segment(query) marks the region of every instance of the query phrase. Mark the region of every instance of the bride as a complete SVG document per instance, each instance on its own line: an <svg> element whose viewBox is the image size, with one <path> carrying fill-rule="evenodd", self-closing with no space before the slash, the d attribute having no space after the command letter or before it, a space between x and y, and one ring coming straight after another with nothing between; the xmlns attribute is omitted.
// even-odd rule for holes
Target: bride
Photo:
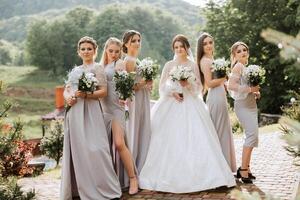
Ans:
<svg viewBox="0 0 300 200"><path fill-rule="evenodd" d="M184 193L200 191L215 188L221 186L231 187L236 185L234 177L223 155L216 131L203 101L198 95L201 90L199 77L199 71L196 64L187 58L190 45L186 37L182 35L178 35L173 38L172 46L175 54L175 59L166 63L161 76L160 85L160 98L151 111L151 123L152 133L150 145L145 164L141 171L139 179L140 188L144 189L167 192L178 193ZM178 81L171 80L170 73L177 66L187 67L185 68L192 70L197 78L192 80Z"/></svg>

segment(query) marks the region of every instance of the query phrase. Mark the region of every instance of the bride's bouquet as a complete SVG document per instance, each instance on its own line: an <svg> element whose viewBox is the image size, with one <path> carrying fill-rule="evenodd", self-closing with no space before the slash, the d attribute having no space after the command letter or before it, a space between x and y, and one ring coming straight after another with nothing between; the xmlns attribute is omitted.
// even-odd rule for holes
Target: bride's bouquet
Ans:
<svg viewBox="0 0 300 200"><path fill-rule="evenodd" d="M257 65L249 65L244 71L243 73L247 80L249 85L252 86L256 86L263 83L265 78L265 70L261 67Z"/></svg>
<svg viewBox="0 0 300 200"><path fill-rule="evenodd" d="M119 99L124 100L124 101L129 98L131 100L134 94L134 93L133 89L135 77L135 72L132 72L128 73L127 71L123 70L121 71L119 71L115 72L115 74L113 78L113 80L115 83L115 90L118 94L119 95ZM125 104L125 117L127 120L129 116L129 112L128 109Z"/></svg>
<svg viewBox="0 0 300 200"><path fill-rule="evenodd" d="M193 83L196 79L195 75L194 74L193 70L187 67L181 66L180 65L175 67L170 71L169 76L170 76L172 81L188 81L189 83ZM178 90L178 92L181 97L183 97L182 89L181 87L179 92Z"/></svg>
<svg viewBox="0 0 300 200"><path fill-rule="evenodd" d="M158 66L157 61L153 60L149 57L145 58L139 62L138 67L138 71L141 75L146 81L150 81L154 79L157 75L158 74L159 64Z"/></svg>
<svg viewBox="0 0 300 200"><path fill-rule="evenodd" d="M224 59L224 58L220 58L213 61L211 72L212 71L213 73L213 77L216 78L221 78L225 77L228 73L229 71L229 67L228 67L230 63L230 62Z"/></svg>
<svg viewBox="0 0 300 200"><path fill-rule="evenodd" d="M170 71L170 73L169 74L171 78L172 81L183 81L187 80L189 82L195 81L196 78L194 74L193 70L187 67L181 66L180 65L175 67Z"/></svg>

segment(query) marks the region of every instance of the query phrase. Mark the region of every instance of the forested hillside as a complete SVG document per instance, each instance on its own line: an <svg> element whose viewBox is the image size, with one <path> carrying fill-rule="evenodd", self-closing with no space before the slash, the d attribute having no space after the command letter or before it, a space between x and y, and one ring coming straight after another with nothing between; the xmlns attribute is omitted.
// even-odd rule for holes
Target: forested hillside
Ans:
<svg viewBox="0 0 300 200"><path fill-rule="evenodd" d="M176 18L180 18L187 26L192 27L196 24L203 24L203 19L200 17L198 8L180 0L136 0L138 1L129 0L55 0L48 1L42 0L32 0L28 1L12 0L1 0L0 7L0 38L10 41L16 41L20 42L24 41L27 32L26 31L29 24L32 21L43 18L48 20L62 15L77 6L84 6L92 9L99 13L106 7L113 4L117 4L120 7L133 7L137 6L144 7L149 7L149 9L153 9L158 8L165 12L172 14Z"/></svg>

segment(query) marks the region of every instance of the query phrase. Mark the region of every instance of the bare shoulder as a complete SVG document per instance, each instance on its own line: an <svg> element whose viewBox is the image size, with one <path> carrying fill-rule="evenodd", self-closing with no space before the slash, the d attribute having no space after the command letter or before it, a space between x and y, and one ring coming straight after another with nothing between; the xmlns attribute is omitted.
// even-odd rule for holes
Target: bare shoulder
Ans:
<svg viewBox="0 0 300 200"><path fill-rule="evenodd" d="M202 57L200 61L201 68L202 66L205 67L211 67L211 66L213 62L213 60L209 58L203 57Z"/></svg>

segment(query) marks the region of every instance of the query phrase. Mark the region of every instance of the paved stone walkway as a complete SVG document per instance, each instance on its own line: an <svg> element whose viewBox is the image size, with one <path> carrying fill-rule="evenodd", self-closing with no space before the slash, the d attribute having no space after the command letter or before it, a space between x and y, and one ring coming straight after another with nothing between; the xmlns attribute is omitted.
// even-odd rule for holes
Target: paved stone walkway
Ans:
<svg viewBox="0 0 300 200"><path fill-rule="evenodd" d="M293 157L289 156L283 147L286 144L280 138L281 134L277 132L273 133L260 134L260 143L259 148L254 149L252 159L252 170L258 179L253 184L247 185L238 181L237 184L236 189L246 192L257 192L263 196L270 194L274 197L281 199L288 200L294 199L298 187L299 179L299 168L293 165ZM218 189L187 194L175 194L147 191L142 191L133 196L130 196L125 193L123 195L123 200L202 200L223 200L230 199L229 192L230 194L231 189L218 188ZM25 190L35 188L37 195L37 200L54 200L59 199L59 190L60 180L58 179L43 175L35 178L24 178L18 181L24 188ZM235 141L237 155L238 167L240 164L243 138L236 136Z"/></svg>

